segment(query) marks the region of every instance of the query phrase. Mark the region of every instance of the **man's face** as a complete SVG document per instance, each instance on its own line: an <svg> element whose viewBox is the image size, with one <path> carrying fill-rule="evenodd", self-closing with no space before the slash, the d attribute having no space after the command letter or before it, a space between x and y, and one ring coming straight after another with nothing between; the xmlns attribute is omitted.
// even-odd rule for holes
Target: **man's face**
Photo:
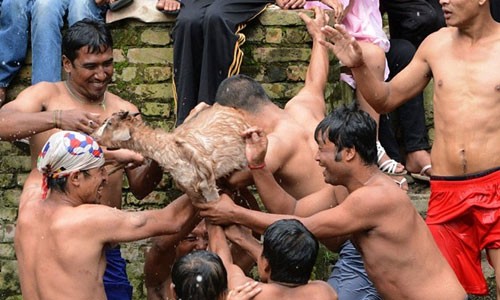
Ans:
<svg viewBox="0 0 500 300"><path fill-rule="evenodd" d="M64 61L65 69L67 71L73 87L77 93L91 101L101 101L109 83L111 82L113 73L113 53L111 47L100 53L89 53L88 47L82 47L77 53L77 58L71 63L66 57Z"/></svg>
<svg viewBox="0 0 500 300"><path fill-rule="evenodd" d="M180 257L192 251L197 250L206 250L208 246L208 233L206 228L205 221L202 221L194 228L192 232L185 237L178 245L176 249L176 257Z"/></svg>
<svg viewBox="0 0 500 300"><path fill-rule="evenodd" d="M327 140L323 142L323 138L321 137L317 139L318 141L318 150L314 159L318 162L319 166L324 168L323 174L325 182L334 185L338 185L339 179L339 167L343 163L340 161L336 161L336 156L340 157L342 155L337 151L337 147L334 144Z"/></svg>
<svg viewBox="0 0 500 300"><path fill-rule="evenodd" d="M99 203L102 196L102 192L107 182L108 177L107 172L104 166L87 170L83 171L79 171L82 173L82 183L81 181L82 190L85 194L85 199L88 200L86 203Z"/></svg>
<svg viewBox="0 0 500 300"><path fill-rule="evenodd" d="M464 24L468 22L474 14L478 11L479 7L478 1L464 0L440 0L446 23L449 26L455 26L459 27Z"/></svg>

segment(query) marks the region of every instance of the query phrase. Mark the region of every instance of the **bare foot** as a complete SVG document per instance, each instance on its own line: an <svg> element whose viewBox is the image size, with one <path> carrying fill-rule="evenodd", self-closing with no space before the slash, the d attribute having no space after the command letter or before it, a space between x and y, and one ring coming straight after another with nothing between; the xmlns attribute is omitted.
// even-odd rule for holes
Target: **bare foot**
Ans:
<svg viewBox="0 0 500 300"><path fill-rule="evenodd" d="M426 166L431 165L431 162L430 153L425 150L417 150L419 151L410 152L407 154L406 161L406 169L411 173L420 173L422 169ZM431 170L430 168L425 172L426 174L424 175L430 176L431 174Z"/></svg>
<svg viewBox="0 0 500 300"><path fill-rule="evenodd" d="M169 12L173 12L179 10L181 5L179 1L175 0L158 0L157 5L156 3L156 8L161 11Z"/></svg>

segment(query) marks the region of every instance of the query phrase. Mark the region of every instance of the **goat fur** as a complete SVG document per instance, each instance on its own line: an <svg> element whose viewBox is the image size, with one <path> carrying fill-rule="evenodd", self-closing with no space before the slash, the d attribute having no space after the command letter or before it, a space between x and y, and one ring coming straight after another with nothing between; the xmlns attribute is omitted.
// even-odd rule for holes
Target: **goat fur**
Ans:
<svg viewBox="0 0 500 300"><path fill-rule="evenodd" d="M120 148L129 149L155 160L166 172L170 173L178 187L190 196L192 200L198 201L204 199L210 201L218 199L218 191L216 185L216 180L226 176L236 170L245 168L247 164L245 153L245 142L241 133L249 127L240 112L233 108L215 104L211 107L204 109L175 129L170 133L160 129L153 129L137 118L127 112L122 111L114 114L104 122L102 126L94 132L93 136L99 144L111 148Z"/></svg>

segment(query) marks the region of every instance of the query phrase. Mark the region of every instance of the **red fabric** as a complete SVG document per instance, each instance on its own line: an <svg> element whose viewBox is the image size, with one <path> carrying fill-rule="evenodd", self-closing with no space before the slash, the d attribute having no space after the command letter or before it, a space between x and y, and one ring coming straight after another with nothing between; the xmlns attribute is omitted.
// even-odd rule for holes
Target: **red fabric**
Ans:
<svg viewBox="0 0 500 300"><path fill-rule="evenodd" d="M482 176L464 180L431 180L431 194L426 222L437 244L455 272L467 292L473 294L484 295L488 293L487 285L481 268L480 253L482 249L496 249L500 248L500 192L500 170Z"/></svg>

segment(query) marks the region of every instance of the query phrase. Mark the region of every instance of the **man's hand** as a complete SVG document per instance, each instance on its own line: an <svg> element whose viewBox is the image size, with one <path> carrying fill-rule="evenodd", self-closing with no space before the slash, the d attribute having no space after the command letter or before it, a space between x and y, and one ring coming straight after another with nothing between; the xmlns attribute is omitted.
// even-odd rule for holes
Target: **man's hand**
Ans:
<svg viewBox="0 0 500 300"><path fill-rule="evenodd" d="M101 125L100 116L99 114L87 112L79 110L57 110L53 112L54 122L57 127L61 129L66 130L78 131L90 134L95 130Z"/></svg>
<svg viewBox="0 0 500 300"><path fill-rule="evenodd" d="M200 209L200 216L203 217L210 222L214 224L221 225L227 225L235 223L233 213L237 206L231 199L228 195L222 194L217 201L203 202L193 202L193 205Z"/></svg>
<svg viewBox="0 0 500 300"><path fill-rule="evenodd" d="M134 168L143 165L146 161L144 157L140 154L130 150L126 149L119 149L117 150L107 150L103 153L105 153L106 164L111 164L127 168Z"/></svg>
<svg viewBox="0 0 500 300"><path fill-rule="evenodd" d="M322 3L332 8L333 14L333 18L336 24L340 24L342 21L344 17L345 13L345 9L341 1L337 0L321 0Z"/></svg>
<svg viewBox="0 0 500 300"><path fill-rule="evenodd" d="M299 17L303 20L312 39L319 40L325 40L325 36L321 29L323 27L327 25L329 21L329 17L322 8L315 7L314 9L315 13L315 17L316 18L312 19L304 13L298 13Z"/></svg>
<svg viewBox="0 0 500 300"><path fill-rule="evenodd" d="M265 164L265 157L267 149L268 141L266 136L264 132L259 128L255 127L251 127L243 132L242 135L245 139L246 145L246 156L249 166L259 166Z"/></svg>
<svg viewBox="0 0 500 300"><path fill-rule="evenodd" d="M276 0L276 5L283 9L296 9L304 7L305 3L306 5L306 0Z"/></svg>
<svg viewBox="0 0 500 300"><path fill-rule="evenodd" d="M329 48L336 56L341 63L345 66L350 68L354 68L361 67L364 63L363 57L362 50L355 38L350 35L346 30L344 26L336 24L334 27L329 26L325 26L321 29L325 36L325 40L320 40L321 44Z"/></svg>
<svg viewBox="0 0 500 300"><path fill-rule="evenodd" d="M229 291L227 298L227 300L248 300L253 299L255 295L256 295L262 291L262 289L259 284L259 282L253 281L249 281L244 284L237 287Z"/></svg>

